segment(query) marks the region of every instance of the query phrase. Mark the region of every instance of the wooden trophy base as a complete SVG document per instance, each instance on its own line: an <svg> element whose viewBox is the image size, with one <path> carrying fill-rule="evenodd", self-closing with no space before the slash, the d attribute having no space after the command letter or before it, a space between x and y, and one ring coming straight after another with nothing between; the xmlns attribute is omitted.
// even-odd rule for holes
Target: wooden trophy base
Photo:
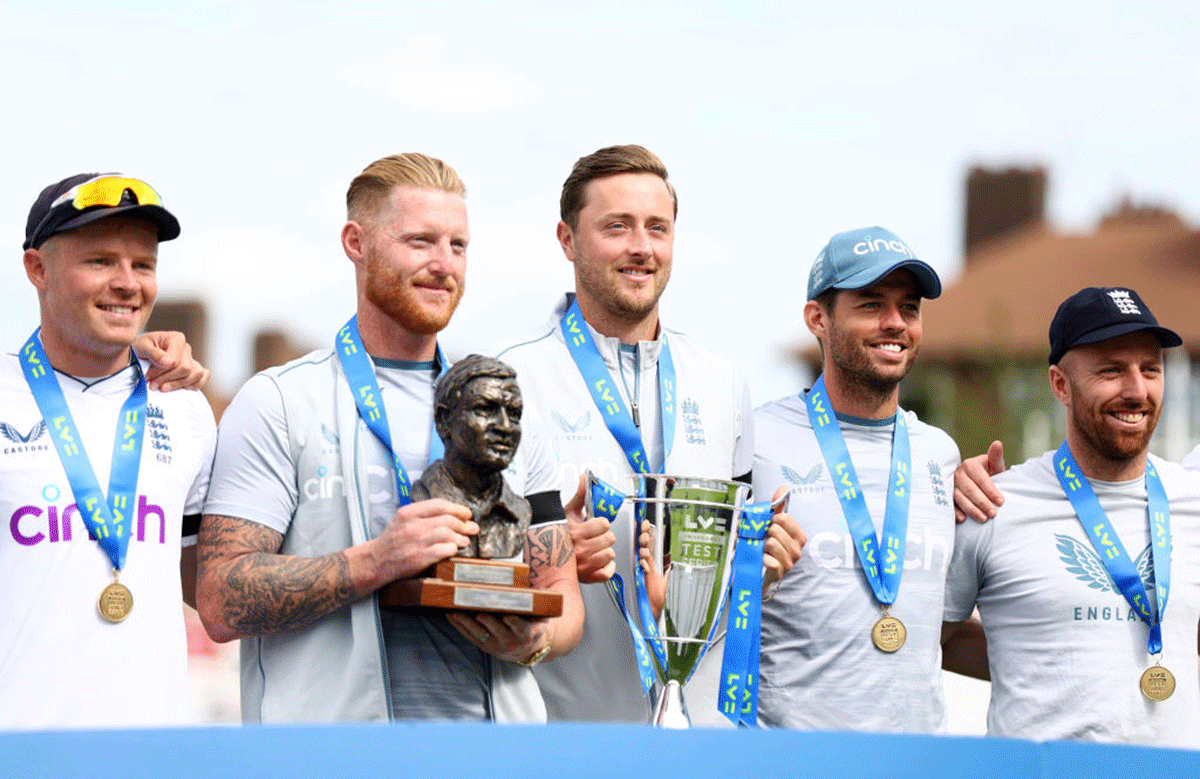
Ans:
<svg viewBox="0 0 1200 779"><path fill-rule="evenodd" d="M526 564L475 558L455 558L440 561L432 570L433 576L394 581L379 590L380 607L387 610L405 610L416 608L463 611L507 613L535 617L556 617L562 614L562 594L554 590L530 588L529 568Z"/></svg>

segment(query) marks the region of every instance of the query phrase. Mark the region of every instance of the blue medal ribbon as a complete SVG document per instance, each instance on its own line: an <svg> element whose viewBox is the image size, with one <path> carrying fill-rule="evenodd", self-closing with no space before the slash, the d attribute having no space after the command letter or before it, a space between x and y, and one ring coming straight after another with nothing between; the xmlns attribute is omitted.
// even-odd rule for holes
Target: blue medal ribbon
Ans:
<svg viewBox="0 0 1200 779"><path fill-rule="evenodd" d="M1149 627L1148 652L1153 656L1162 652L1161 623L1169 596L1171 556L1169 503L1160 478L1152 463L1147 459L1145 478L1151 539L1151 561L1156 594L1157 608L1151 602L1142 579L1089 483L1064 441L1054 455L1054 469L1059 481L1089 539L1115 584L1132 608Z"/></svg>
<svg viewBox="0 0 1200 779"><path fill-rule="evenodd" d="M627 624L634 645L639 674L644 695L648 694L654 685L654 674L647 643L635 620L626 607L623 580L619 574L614 573L606 584L610 591ZM624 494L592 475L589 484L589 495L593 516L603 516L611 522L615 520L625 498ZM656 654L663 651L655 632ZM644 591L644 574L637 565L636 570L643 575L641 580ZM648 597L646 608L649 608Z"/></svg>
<svg viewBox="0 0 1200 779"><path fill-rule="evenodd" d="M38 327L24 344L19 354L19 362L30 390L50 432L81 517L89 532L109 558L116 573L123 569L130 537L144 434L147 399L147 387L138 362L133 362L137 377L134 389L123 404L116 426L107 498L100 486L56 376L40 341Z"/></svg>
<svg viewBox="0 0 1200 779"><path fill-rule="evenodd" d="M573 299L560 321L560 328L569 352L607 428L621 447L635 474L650 474L650 466L640 434L593 339L576 300ZM664 337L658 360L659 395L661 410L661 425L664 453L664 465L672 450L676 426L676 375L668 343ZM650 606L643 572L638 564L638 545L636 541L645 512L640 502L635 508L635 526L633 550L635 589L641 626L662 666L666 668L666 656ZM635 635L633 639L636 646L641 637Z"/></svg>
<svg viewBox="0 0 1200 779"><path fill-rule="evenodd" d="M586 384L589 392L607 427L622 449L635 473L642 474L651 473L641 436L592 337L589 329L579 309L577 300L573 300L560 321L560 327L570 354ZM661 423L664 452L664 467L673 447L676 424L676 375L668 343L664 337L658 361L659 393L661 409Z"/></svg>
<svg viewBox="0 0 1200 779"><path fill-rule="evenodd" d="M730 606L718 694L721 713L736 725L757 727L758 687L761 631L763 555L766 536L772 522L772 507L770 502L760 502L744 507L737 529L738 539L734 557L729 600Z"/></svg>
<svg viewBox="0 0 1200 779"><path fill-rule="evenodd" d="M628 611L625 604L623 579L615 573L607 583L630 631L634 646L644 695L653 688L654 678L650 655L644 638L635 621ZM624 495L603 481L592 476L589 486L589 495L594 516L603 516L611 522L615 519L624 501Z"/></svg>
<svg viewBox="0 0 1200 779"><path fill-rule="evenodd" d="M357 326L356 314L340 330L335 341L335 350L351 389L358 413L368 428L385 447L392 462L396 481L398 500L401 507L411 503L411 482L398 454L393 447L387 415L373 364L361 340ZM429 450L429 464L444 456L444 446L434 427L431 432ZM436 363L439 375L445 371L446 363L439 345L436 349Z"/></svg>
<svg viewBox="0 0 1200 779"><path fill-rule="evenodd" d="M813 431L826 463L862 568L878 602L886 607L892 605L897 597L904 565L910 497L909 481L911 468L910 446L904 413L897 409L893 431L891 466L881 539L877 538L861 487L837 419L831 406L822 375L804 399Z"/></svg>

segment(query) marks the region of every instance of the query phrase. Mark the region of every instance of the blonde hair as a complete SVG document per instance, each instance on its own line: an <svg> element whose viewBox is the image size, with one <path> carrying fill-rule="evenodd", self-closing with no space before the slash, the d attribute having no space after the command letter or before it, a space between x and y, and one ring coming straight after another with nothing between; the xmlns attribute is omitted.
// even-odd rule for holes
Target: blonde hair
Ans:
<svg viewBox="0 0 1200 779"><path fill-rule="evenodd" d="M560 218L574 230L578 229L578 218L585 204L585 190L588 183L596 179L626 173L648 173L662 177L672 198L674 215L677 216L678 205L676 193L669 181L666 167L657 156L641 145L621 145L602 148L578 160L563 185L560 200Z"/></svg>
<svg viewBox="0 0 1200 779"><path fill-rule="evenodd" d="M348 219L359 221L378 210L394 189L401 186L439 190L465 196L466 192L465 186L454 169L441 160L416 152L386 156L369 164L350 184L346 197Z"/></svg>

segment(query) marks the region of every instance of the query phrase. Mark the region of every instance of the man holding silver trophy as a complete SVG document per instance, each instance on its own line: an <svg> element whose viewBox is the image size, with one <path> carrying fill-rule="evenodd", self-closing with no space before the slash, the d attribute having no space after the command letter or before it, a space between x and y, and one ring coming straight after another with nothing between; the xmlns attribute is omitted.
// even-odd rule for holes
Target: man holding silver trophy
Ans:
<svg viewBox="0 0 1200 779"><path fill-rule="evenodd" d="M697 506L680 500L687 492L725 495L717 511L683 509L679 521L707 525L734 521L746 492L726 480L749 482L753 456L749 391L736 367L660 324L658 302L671 272L677 200L661 160L640 145L606 147L578 160L563 186L557 235L565 256L575 267L575 293L566 295L539 336L503 351L500 356L517 370L528 414L542 417L564 470L563 501L572 497L578 477L588 471L622 491L645 493L650 483L667 492L650 474L668 473L707 479L695 485L670 481L674 506ZM606 591L614 567L624 583L636 579L636 523L647 509L628 500L612 524L602 516L570 525L587 612L583 638L573 653L535 668L550 720L646 722L651 717L650 699L643 694L648 666L634 649L638 636ZM791 516L778 515L764 527L765 581L776 582L798 559L805 537ZM729 725L716 708L722 650L718 646L699 662L686 689L696 725ZM728 572L727 542L693 536L691 549L721 560L717 570ZM620 599L627 612L637 613L640 587L628 586ZM719 603L700 608L707 619L719 618Z"/></svg>
<svg viewBox="0 0 1200 779"><path fill-rule="evenodd" d="M942 288L936 273L896 235L878 226L835 234L812 265L803 315L822 350L822 374L809 391L770 402L755 410L755 493L789 487L792 509L802 514L811 542L807 553L763 610L760 719L764 725L810 729L935 732L947 730L942 685L941 617L946 576L954 543L953 474L959 462L958 448L948 435L899 407L899 383L913 365L922 335L921 299L938 297ZM946 668L972 675L987 674L978 622L969 622L946 642ZM982 665L968 666L968 659L982 657Z"/></svg>

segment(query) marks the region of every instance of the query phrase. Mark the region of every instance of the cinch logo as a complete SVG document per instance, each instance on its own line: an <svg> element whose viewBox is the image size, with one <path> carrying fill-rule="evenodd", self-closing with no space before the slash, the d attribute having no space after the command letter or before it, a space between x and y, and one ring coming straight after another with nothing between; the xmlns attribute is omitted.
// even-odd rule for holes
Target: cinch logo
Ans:
<svg viewBox="0 0 1200 779"><path fill-rule="evenodd" d="M599 479L621 490L628 486L628 481L627 471L608 462L596 461L580 463L565 461L559 461L559 483L571 485L572 494L579 481L581 474L588 469Z"/></svg>
<svg viewBox="0 0 1200 779"><path fill-rule="evenodd" d="M859 256L879 251L890 251L900 253L909 258L915 259L915 255L909 247L901 241L884 239L883 238L872 240L868 236L867 240L856 243L853 248L854 253Z"/></svg>
<svg viewBox="0 0 1200 779"><path fill-rule="evenodd" d="M32 546L45 542L49 543L70 542L73 538L86 535L89 539L94 540L80 516L76 505L72 503L60 506L52 504L62 493L56 485L48 485L43 491L43 496L50 504L45 506L28 505L17 508L10 517L9 530L12 539L22 546ZM163 509L159 506L148 502L146 495L139 495L133 538L140 542L146 541L146 521L148 517L156 517L158 521L158 543L166 544L166 518Z"/></svg>
<svg viewBox="0 0 1200 779"><path fill-rule="evenodd" d="M310 500L327 499L344 496L345 492L344 479L340 474L329 475L328 469L324 466L320 466L317 470L317 476L305 480L302 485L303 495Z"/></svg>
<svg viewBox="0 0 1200 779"><path fill-rule="evenodd" d="M317 475L304 481L301 486L302 495L309 501L336 499L343 500L346 494L345 481L342 475L335 473L331 474L326 466L319 466L317 470ZM368 464L365 469L368 487L368 499L371 504L378 504L396 500L395 478L390 470L375 464Z"/></svg>
<svg viewBox="0 0 1200 779"><path fill-rule="evenodd" d="M813 534L804 548L816 564L826 569L847 568L858 568L860 564L856 555L853 537L847 532L822 531ZM930 571L943 570L949 558L950 541L934 533L931 527L927 526L920 533L910 532L907 536L904 570L920 569Z"/></svg>

